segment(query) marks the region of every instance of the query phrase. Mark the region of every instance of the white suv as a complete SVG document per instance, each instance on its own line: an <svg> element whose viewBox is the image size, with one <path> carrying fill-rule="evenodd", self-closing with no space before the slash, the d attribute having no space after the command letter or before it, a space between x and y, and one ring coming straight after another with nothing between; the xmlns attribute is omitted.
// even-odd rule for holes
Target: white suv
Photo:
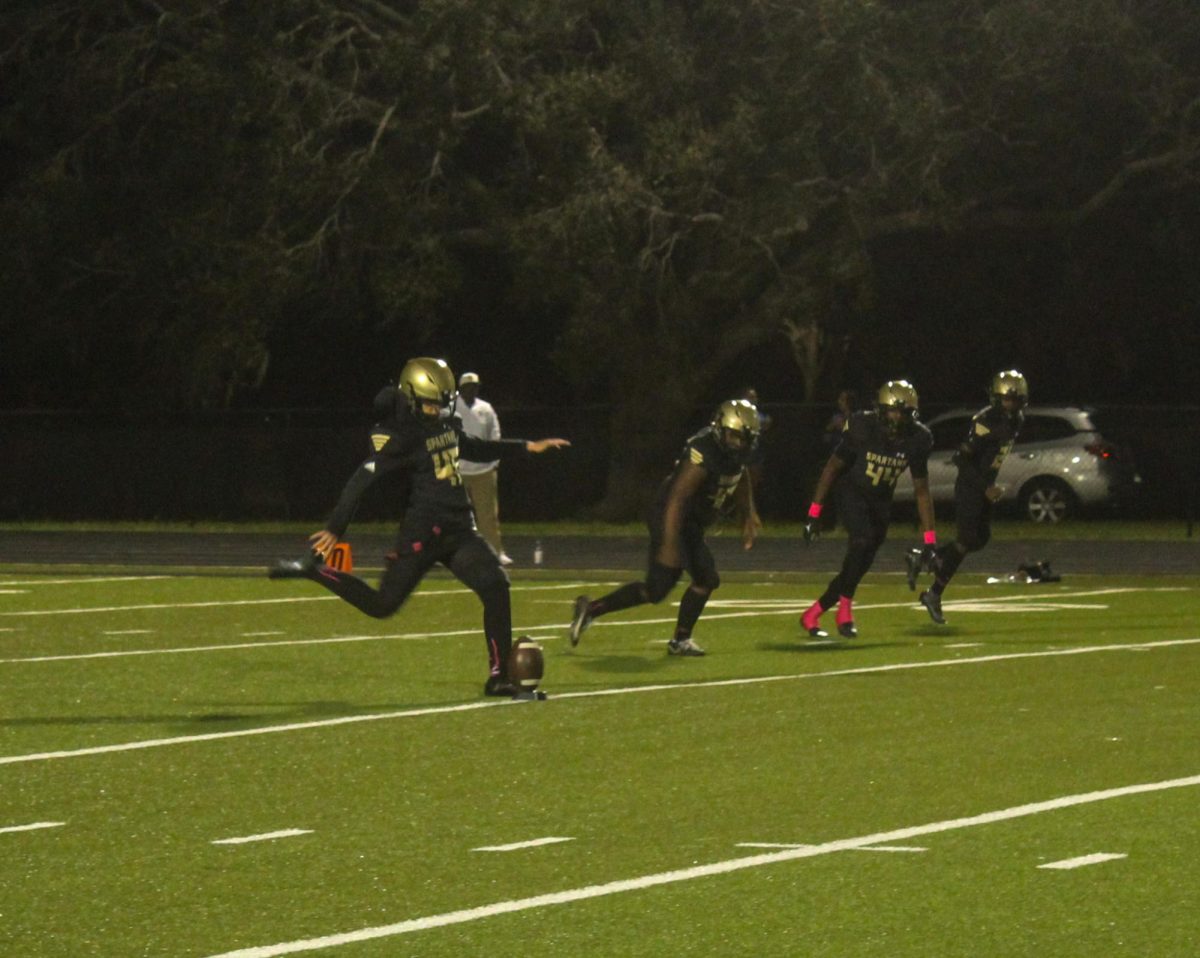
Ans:
<svg viewBox="0 0 1200 958"><path fill-rule="evenodd" d="M1031 406L1026 409L1024 423L1015 445L1001 469L996 483L1005 490L999 504L1016 504L1021 514L1034 521L1055 523L1085 507L1116 505L1128 498L1140 480L1127 453L1102 437L1094 422L1094 410L1080 407ZM927 423L933 434L934 443L929 462L930 491L935 502L953 501L957 470L950 459L968 434L968 423L977 410L962 408L939 414ZM913 501L912 483L903 481L896 486L896 501Z"/></svg>

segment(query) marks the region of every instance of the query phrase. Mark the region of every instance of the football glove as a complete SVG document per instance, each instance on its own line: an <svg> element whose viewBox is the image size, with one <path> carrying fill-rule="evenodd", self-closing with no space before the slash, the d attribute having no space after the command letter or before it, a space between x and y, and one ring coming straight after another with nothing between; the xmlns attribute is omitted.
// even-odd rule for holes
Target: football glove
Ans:
<svg viewBox="0 0 1200 958"><path fill-rule="evenodd" d="M803 532L805 544L810 544L819 539L820 535L819 523L822 510L822 505L813 501L808 510Z"/></svg>

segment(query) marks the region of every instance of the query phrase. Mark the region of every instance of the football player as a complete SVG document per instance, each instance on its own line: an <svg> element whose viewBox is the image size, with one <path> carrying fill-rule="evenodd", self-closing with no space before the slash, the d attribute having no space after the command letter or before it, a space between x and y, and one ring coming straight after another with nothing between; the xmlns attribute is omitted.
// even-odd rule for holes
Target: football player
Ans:
<svg viewBox="0 0 1200 958"><path fill-rule="evenodd" d="M819 625L820 615L837 603L836 622L839 634L847 639L858 636L853 614L853 599L858 585L870 567L887 533L895 484L906 470L911 472L926 548L932 550L936 543L933 503L929 492L927 463L932 444L932 434L918 419L918 394L911 384L904 380L887 381L878 391L875 409L853 412L844 424L842 436L819 477L803 532L807 544L818 538L820 518L826 497L832 488L836 493L838 515L847 531L847 550L839 573L832 579L824 593L802 615L801 624L811 637L824 638L829 635Z"/></svg>
<svg viewBox="0 0 1200 958"><path fill-rule="evenodd" d="M942 624L946 621L941 606L941 596L967 554L983 549L990 539L993 505L1003 494L1003 488L995 484L1000 468L1012 449L1022 424L1029 393L1026 377L1015 369L998 372L992 379L989 405L975 414L971 421L967 437L956 452L953 460L956 466L955 497L957 528L955 540L941 547L931 556L911 551L906 556L909 589L915 590L918 575L923 566L934 573L934 581L930 589L921 593L919 599L935 623Z"/></svg>
<svg viewBox="0 0 1200 958"><path fill-rule="evenodd" d="M761 525L755 506L747 467L754 455L762 424L756 407L745 399L722 402L711 424L689 438L671 472L661 485L647 521L650 537L647 574L644 580L629 583L596 600L582 594L575 601L569 635L572 646L577 645L583 633L597 617L646 603L662 602L687 569L691 581L680 602L675 633L668 643L669 655L700 657L706 653L692 638L692 633L710 595L721 584L712 554L704 539L705 530L719 515L735 509L742 519L743 548L751 548Z"/></svg>
<svg viewBox="0 0 1200 958"><path fill-rule="evenodd" d="M521 452L536 453L571 445L566 439L554 438L530 441L516 439L478 440L463 434L461 420L453 414L456 395L455 377L442 359L423 357L410 360L403 368L395 386L386 387L375 399L375 411L382 418L370 432L370 452L348 480L325 527L309 536L311 551L304 559L278 562L269 571L270 578L304 578L316 582L371 617L384 618L396 613L432 565L441 563L479 596L483 604L483 624L490 670L484 689L486 695L511 696L521 691L508 680L507 667L512 641L509 581L496 553L479 535L458 467L459 457L486 462ZM378 480L393 473L407 476L407 500L394 551L388 554L378 589L371 588L363 580L327 565L324 561L343 536L365 491Z"/></svg>

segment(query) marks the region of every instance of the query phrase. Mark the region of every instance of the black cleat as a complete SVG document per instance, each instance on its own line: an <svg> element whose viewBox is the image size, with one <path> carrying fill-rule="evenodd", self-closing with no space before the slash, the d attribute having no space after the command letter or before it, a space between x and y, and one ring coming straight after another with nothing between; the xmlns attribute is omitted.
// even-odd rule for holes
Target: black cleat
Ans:
<svg viewBox="0 0 1200 958"><path fill-rule="evenodd" d="M279 560L268 569L268 578L273 579L310 578L312 572L322 564L322 559L317 553L309 553L305 558L297 560Z"/></svg>
<svg viewBox="0 0 1200 958"><path fill-rule="evenodd" d="M839 599L836 622L839 635L845 638L856 638L858 633L853 620L853 608L852 599L842 595Z"/></svg>
<svg viewBox="0 0 1200 958"><path fill-rule="evenodd" d="M915 591L918 577L921 571L922 561L922 550L913 548L905 552L906 575L907 583L910 591Z"/></svg>
<svg viewBox="0 0 1200 958"><path fill-rule="evenodd" d="M515 698L523 692L521 688L500 675L491 675L484 685L484 695L489 696Z"/></svg>
<svg viewBox="0 0 1200 958"><path fill-rule="evenodd" d="M574 604L573 615L569 630L569 637L572 648L577 646L583 633L589 626L593 618L589 613L591 601L585 594L577 597Z"/></svg>
<svg viewBox="0 0 1200 958"><path fill-rule="evenodd" d="M942 611L940 595L931 591L922 591L919 597L920 603L925 607L934 623L939 624L945 624L946 620Z"/></svg>

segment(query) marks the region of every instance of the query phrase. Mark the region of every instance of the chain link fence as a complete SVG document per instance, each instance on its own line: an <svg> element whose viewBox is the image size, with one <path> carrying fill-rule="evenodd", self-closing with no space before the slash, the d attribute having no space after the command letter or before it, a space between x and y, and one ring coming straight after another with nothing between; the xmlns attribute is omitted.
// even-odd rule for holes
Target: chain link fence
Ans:
<svg viewBox="0 0 1200 958"><path fill-rule="evenodd" d="M346 478L363 457L369 420L361 410L291 410L231 411L189 416L133 416L78 412L0 412L0 447L5 451L5 468L0 471L0 521L65 520L318 520L327 515ZM568 453L508 460L501 469L501 504L506 521L545 521L579 517L604 494L609 462L611 409L604 407L504 407L496 407L507 436L565 436L574 442ZM1192 523L1200 501L1200 431L1197 407L1110 406L1098 408L1096 417L1103 434L1132 454L1143 481L1124 514L1132 518L1176 518ZM827 405L763 403L772 423L763 438L765 462L758 494L760 509L768 519L790 520L802 517L819 471L830 451L822 430L831 410ZM396 491L381 484L364 500L358 518L394 520ZM712 411L697 408L690 426L700 427ZM922 409L926 420L941 410Z"/></svg>

